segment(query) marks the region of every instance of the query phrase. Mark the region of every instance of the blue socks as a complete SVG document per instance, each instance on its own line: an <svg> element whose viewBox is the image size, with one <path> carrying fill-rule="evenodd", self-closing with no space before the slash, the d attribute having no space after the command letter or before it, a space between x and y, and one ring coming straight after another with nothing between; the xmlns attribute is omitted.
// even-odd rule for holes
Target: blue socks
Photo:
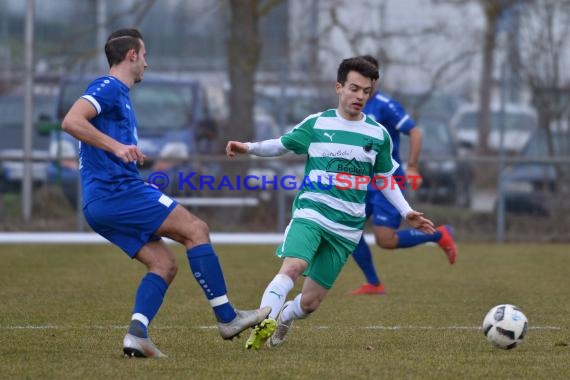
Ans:
<svg viewBox="0 0 570 380"><path fill-rule="evenodd" d="M168 285L164 279L155 273L149 272L142 279L136 293L135 300L135 304L133 310L133 318L129 327L129 333L138 337L147 338L148 336L147 327L157 313L163 301Z"/></svg>
<svg viewBox="0 0 570 380"><path fill-rule="evenodd" d="M374 265L370 249L362 236L355 250L352 255L355 261L364 274L366 278L367 282L373 285L380 285L380 279L377 274Z"/></svg>
<svg viewBox="0 0 570 380"><path fill-rule="evenodd" d="M398 248L406 248L411 247L422 244L428 242L437 242L441 238L441 234L438 230L433 234L426 234L420 230L412 229L407 229L405 230L401 230L396 232L398 237Z"/></svg>
<svg viewBox="0 0 570 380"><path fill-rule="evenodd" d="M381 281L375 269L370 249L363 236L352 255L355 261L365 276L368 283L374 285L379 285ZM399 230L396 233L398 237L398 248L408 248L428 242L437 242L441 238L441 234L438 230L433 234L426 234L419 230L413 229Z"/></svg>
<svg viewBox="0 0 570 380"><path fill-rule="evenodd" d="M235 310L229 301L226 292L226 286L221 266L211 244L202 244L188 250L187 255L192 273L204 292L212 307L218 322L226 323L232 321L236 316Z"/></svg>

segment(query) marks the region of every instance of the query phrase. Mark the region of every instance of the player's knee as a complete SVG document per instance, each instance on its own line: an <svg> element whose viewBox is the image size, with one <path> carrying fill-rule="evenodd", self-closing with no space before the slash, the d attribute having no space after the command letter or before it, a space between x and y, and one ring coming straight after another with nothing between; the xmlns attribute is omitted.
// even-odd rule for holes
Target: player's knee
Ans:
<svg viewBox="0 0 570 380"><path fill-rule="evenodd" d="M200 219L196 219L191 225L190 227L190 231L192 238L192 240L199 241L208 241L209 239L209 228L207 224L207 223Z"/></svg>
<svg viewBox="0 0 570 380"><path fill-rule="evenodd" d="M209 227L205 222L198 218L194 218L190 223L184 225L180 233L180 240L175 239L180 243L189 248L194 246L198 244L201 244L209 242Z"/></svg>
<svg viewBox="0 0 570 380"><path fill-rule="evenodd" d="M303 260L295 258L286 258L283 263L279 272L281 274L287 275L289 277L295 282L299 276L307 269L307 263Z"/></svg>
<svg viewBox="0 0 570 380"><path fill-rule="evenodd" d="M397 246L397 238L395 234L391 235L375 235L375 239L376 245L377 245L381 248L386 249L395 249Z"/></svg>

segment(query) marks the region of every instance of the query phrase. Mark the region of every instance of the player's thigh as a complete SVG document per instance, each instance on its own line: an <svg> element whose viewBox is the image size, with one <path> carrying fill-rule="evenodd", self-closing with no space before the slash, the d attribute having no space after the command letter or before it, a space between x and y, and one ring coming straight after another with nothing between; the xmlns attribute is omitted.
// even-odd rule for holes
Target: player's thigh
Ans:
<svg viewBox="0 0 570 380"><path fill-rule="evenodd" d="M207 225L204 221L188 211L182 206L178 204L168 216L157 230L157 235L168 237L188 247L200 244L209 243L209 230Z"/></svg>
<svg viewBox="0 0 570 380"><path fill-rule="evenodd" d="M373 225L373 231L375 238L376 244L383 248L391 249L397 247L398 240L395 228L389 227Z"/></svg>
<svg viewBox="0 0 570 380"><path fill-rule="evenodd" d="M327 236L321 243L305 274L306 276L310 278L325 289L330 289L333 285L348 259L350 255L356 247L357 243L349 241L333 233L327 232Z"/></svg>

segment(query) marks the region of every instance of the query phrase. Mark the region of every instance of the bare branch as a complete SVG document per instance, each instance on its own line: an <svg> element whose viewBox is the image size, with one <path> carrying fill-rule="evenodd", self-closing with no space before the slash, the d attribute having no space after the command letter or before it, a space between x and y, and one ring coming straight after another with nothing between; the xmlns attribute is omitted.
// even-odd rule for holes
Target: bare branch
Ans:
<svg viewBox="0 0 570 380"><path fill-rule="evenodd" d="M279 5L284 1L282 0L268 0L263 4L259 7L257 13L260 18L265 16L275 7Z"/></svg>

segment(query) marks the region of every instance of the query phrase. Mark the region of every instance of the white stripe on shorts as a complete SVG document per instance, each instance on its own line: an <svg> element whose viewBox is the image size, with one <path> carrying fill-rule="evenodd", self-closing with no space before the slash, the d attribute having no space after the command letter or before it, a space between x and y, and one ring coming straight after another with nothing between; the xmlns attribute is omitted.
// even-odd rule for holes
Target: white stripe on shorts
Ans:
<svg viewBox="0 0 570 380"><path fill-rule="evenodd" d="M163 194L159 199L158 201L162 204L167 207L171 207L170 206L173 202L173 200L169 197Z"/></svg>

